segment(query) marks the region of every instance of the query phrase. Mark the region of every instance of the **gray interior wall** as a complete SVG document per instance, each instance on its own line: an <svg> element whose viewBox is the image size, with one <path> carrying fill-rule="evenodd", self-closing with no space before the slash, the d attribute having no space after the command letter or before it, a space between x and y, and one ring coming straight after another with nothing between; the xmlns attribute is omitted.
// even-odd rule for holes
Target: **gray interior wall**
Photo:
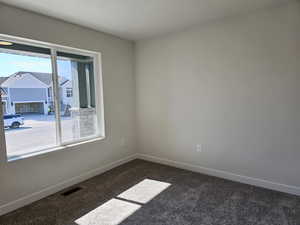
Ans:
<svg viewBox="0 0 300 225"><path fill-rule="evenodd" d="M98 32L50 18L10 7L0 4L0 33L13 35L48 42L64 45L87 50L98 51L102 53L104 92L105 115L106 129L106 139L78 146L74 146L67 149L9 163L5 162L4 141L4 137L0 136L1 140L0 145L1 149L0 154L0 207L5 204L39 191L50 186L62 182L91 170L98 168L135 153L135 101L134 92L135 84L133 74L133 43L129 41L124 40L102 33Z"/></svg>
<svg viewBox="0 0 300 225"><path fill-rule="evenodd" d="M227 18L220 21L189 29L183 32L167 35L149 40L139 41L136 46L136 73L138 128L138 148L142 153L155 156L252 177L300 187L299 171L300 147L300 62L300 11L299 2L287 5L257 12L250 15ZM201 144L202 152L196 152L196 144Z"/></svg>

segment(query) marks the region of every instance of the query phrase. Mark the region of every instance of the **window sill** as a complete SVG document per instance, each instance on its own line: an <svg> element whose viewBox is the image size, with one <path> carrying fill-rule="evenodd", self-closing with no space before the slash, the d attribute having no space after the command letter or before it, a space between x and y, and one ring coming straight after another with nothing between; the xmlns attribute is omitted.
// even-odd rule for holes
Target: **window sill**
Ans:
<svg viewBox="0 0 300 225"><path fill-rule="evenodd" d="M95 138L81 141L64 145L56 147L46 149L30 153L18 154L20 155L7 156L7 162L12 162L16 161L33 157L45 154L62 150L66 150L70 148L88 143L91 143L99 141L104 139L106 138L101 136Z"/></svg>

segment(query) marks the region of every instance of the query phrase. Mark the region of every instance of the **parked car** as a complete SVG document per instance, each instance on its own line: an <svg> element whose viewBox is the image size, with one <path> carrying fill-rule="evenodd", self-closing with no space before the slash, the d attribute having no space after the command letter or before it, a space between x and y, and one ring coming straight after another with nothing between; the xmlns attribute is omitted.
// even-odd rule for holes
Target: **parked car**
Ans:
<svg viewBox="0 0 300 225"><path fill-rule="evenodd" d="M18 114L13 114L15 115L4 115L3 117L4 123L4 127L6 128L10 127L8 128L18 128L22 125L24 125L24 117L22 117L22 116Z"/></svg>

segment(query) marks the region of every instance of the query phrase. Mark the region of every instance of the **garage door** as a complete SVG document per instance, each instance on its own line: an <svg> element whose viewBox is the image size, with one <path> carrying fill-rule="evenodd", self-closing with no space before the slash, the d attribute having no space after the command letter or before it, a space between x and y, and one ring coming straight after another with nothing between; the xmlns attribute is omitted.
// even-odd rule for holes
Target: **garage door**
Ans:
<svg viewBox="0 0 300 225"><path fill-rule="evenodd" d="M15 110L17 114L24 114L33 113L44 114L44 110L43 103L15 103Z"/></svg>

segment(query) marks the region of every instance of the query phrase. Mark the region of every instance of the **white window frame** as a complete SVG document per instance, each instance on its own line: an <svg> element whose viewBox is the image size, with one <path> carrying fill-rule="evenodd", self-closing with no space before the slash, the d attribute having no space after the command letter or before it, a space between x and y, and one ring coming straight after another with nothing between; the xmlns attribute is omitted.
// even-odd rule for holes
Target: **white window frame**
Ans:
<svg viewBox="0 0 300 225"><path fill-rule="evenodd" d="M52 74L53 90L52 90L54 105L55 103L55 110L56 142L57 142L55 147L47 148L47 147L37 151L21 154L17 157L8 157L6 144L5 140L4 148L6 159L8 162L26 158L59 150L65 149L75 145L82 144L88 142L101 140L105 138L105 124L104 115L103 92L102 65L101 54L102 53L98 52L59 45L50 43L12 36L10 35L0 34L0 39L5 41L17 43L39 47L50 49L51 53ZM59 92L57 64L57 56L56 54L58 51L68 53L86 56L89 56L93 58L94 73L95 99L95 107L97 118L97 131L95 135L81 138L72 141L64 142L62 140L61 128L59 96ZM4 138L5 136L4 126L2 130Z"/></svg>

